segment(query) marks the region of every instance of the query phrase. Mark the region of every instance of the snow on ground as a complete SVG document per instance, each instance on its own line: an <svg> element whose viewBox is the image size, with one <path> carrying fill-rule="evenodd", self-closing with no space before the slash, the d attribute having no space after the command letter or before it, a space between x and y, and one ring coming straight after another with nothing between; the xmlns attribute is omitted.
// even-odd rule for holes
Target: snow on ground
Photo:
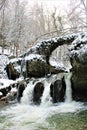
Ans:
<svg viewBox="0 0 87 130"><path fill-rule="evenodd" d="M0 79L0 89L5 88L9 86L14 83L15 83L15 81L6 79Z"/></svg>
<svg viewBox="0 0 87 130"><path fill-rule="evenodd" d="M23 77L22 77L18 78L18 79L14 81L14 80L5 79L1 78L0 81L0 89L6 88L7 87L11 85L19 82L23 80ZM14 89L13 87L11 91L16 91L15 87Z"/></svg>

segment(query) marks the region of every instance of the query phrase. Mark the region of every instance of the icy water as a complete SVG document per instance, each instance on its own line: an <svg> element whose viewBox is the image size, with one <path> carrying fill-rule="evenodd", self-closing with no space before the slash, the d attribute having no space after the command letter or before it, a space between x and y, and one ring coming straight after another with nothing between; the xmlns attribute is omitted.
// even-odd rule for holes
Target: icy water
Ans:
<svg viewBox="0 0 87 130"><path fill-rule="evenodd" d="M64 103L56 104L46 107L31 105L20 104L16 104L9 106L1 107L0 110L0 130L87 130L87 104L85 104L78 102L72 102L70 103Z"/></svg>
<svg viewBox="0 0 87 130"><path fill-rule="evenodd" d="M50 86L51 82L55 81L55 78L58 78L54 76L49 79L42 78L42 79L35 80L31 80L24 91L22 99L20 104L13 104L9 106L1 106L0 109L0 130L87 130L87 105L86 103L76 102L72 100L72 94L71 85L70 81L71 73L65 75L66 89L65 98L65 102L53 104L52 102L52 98L50 96ZM41 98L41 104L39 105L34 105L33 100L32 102L33 92L34 86L35 86L37 82L42 82L44 85L44 90L43 94Z"/></svg>

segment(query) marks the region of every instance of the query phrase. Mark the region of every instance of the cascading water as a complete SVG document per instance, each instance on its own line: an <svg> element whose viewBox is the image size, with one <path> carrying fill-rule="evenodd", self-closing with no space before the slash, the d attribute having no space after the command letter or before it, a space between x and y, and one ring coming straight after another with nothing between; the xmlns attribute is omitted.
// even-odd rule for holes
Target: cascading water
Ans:
<svg viewBox="0 0 87 130"><path fill-rule="evenodd" d="M21 100L21 102L27 104L31 104L32 103L33 95L33 91L36 84L36 83L41 82L44 84L44 91L41 98L41 106L48 106L52 104L52 99L50 95L50 84L57 78L54 76L50 77L52 78L49 78L45 79L47 78L42 78L35 81L34 80L36 79L31 79L31 80L27 86L27 87L24 91L23 96Z"/></svg>
<svg viewBox="0 0 87 130"><path fill-rule="evenodd" d="M44 106L48 106L52 104L52 103L51 99L52 101L50 94L50 84L52 84L47 81L45 81L44 84L45 89L44 90L41 100L41 105Z"/></svg>
<svg viewBox="0 0 87 130"><path fill-rule="evenodd" d="M47 106L52 105L52 97L50 95L50 90L51 92L50 87L51 83L62 77L64 75L65 82L66 86L65 97L65 102L68 103L72 102L72 93L71 82L70 78L71 80L72 73L67 73L63 74L54 76L50 76L52 77L45 79L47 78L42 78L35 81L35 79L32 79L27 86L27 87L24 92L23 95L21 102L26 104L30 104L34 102L32 101L33 97L33 91L36 84L36 83L41 82L44 84L44 89L43 93L41 97L41 106Z"/></svg>
<svg viewBox="0 0 87 130"><path fill-rule="evenodd" d="M72 73L66 73L65 75L65 79L66 89L65 98L65 102L69 102L68 103L72 102L72 92L71 83L71 79Z"/></svg>
<svg viewBox="0 0 87 130"><path fill-rule="evenodd" d="M50 95L50 84L56 80L57 80L59 76L53 76L49 78L45 78L37 79L35 80L34 78L29 81L29 83L24 91L22 99L20 104L15 104L14 106L12 105L9 109L9 107L6 109L0 112L0 116L4 116L3 119L6 115L6 119L4 119L4 121L0 123L0 130L19 130L19 129L24 130L42 130L46 129L53 130L57 130L57 129L61 130L62 126L62 124L60 128L56 128L56 124L52 125L48 122L49 118L51 118L52 119L54 123L58 120L56 120L60 115L60 113L65 113L70 112L72 113L77 111L81 109L84 109L82 104L81 103L71 102L72 100L71 96L71 92L70 88L71 84L70 83L71 73L67 73L66 75L65 73L66 91L66 97L65 102L53 104L52 103ZM32 102L33 96L33 91L35 86L38 82L42 82L44 85L44 90L43 94L41 98L41 104L39 105L34 105L33 100ZM52 118L54 116L55 118L55 122L54 122L54 118ZM58 123L57 124L59 127ZM73 130L72 128L71 130ZM69 120L68 121L69 123ZM63 123L64 125L64 122ZM66 123L65 124L66 126Z"/></svg>
<svg viewBox="0 0 87 130"><path fill-rule="evenodd" d="M31 79L31 80L27 86L27 87L24 92L23 95L21 102L25 104L32 104L33 95L33 91L35 84L39 81L33 81L36 79Z"/></svg>

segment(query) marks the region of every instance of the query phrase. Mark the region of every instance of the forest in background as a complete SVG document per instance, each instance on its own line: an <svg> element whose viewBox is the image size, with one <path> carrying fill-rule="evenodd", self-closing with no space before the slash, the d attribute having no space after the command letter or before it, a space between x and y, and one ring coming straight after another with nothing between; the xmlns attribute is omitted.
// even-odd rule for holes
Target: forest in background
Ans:
<svg viewBox="0 0 87 130"><path fill-rule="evenodd" d="M69 0L70 2L70 3L67 9L63 8L63 10L60 9L55 6L53 10L49 10L49 9L44 7L43 4L36 2L34 5L27 7L29 1L21 0L0 0L0 40L1 54L5 54L4 53L5 48L9 50L10 51L10 55L13 55L17 57L27 49L36 44L36 41L46 39L57 36L64 35L64 34L82 31L86 31L87 23L87 0Z"/></svg>

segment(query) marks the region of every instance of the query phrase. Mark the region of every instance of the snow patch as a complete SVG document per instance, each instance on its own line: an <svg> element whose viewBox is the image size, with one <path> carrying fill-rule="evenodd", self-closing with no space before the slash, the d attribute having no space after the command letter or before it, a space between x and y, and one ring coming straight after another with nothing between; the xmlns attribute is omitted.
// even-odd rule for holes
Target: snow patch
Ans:
<svg viewBox="0 0 87 130"><path fill-rule="evenodd" d="M15 59L12 59L8 62L12 63L15 63L22 60L22 58L13 58Z"/></svg>
<svg viewBox="0 0 87 130"><path fill-rule="evenodd" d="M73 57L77 57L78 58L80 62L85 63L87 62L87 34L85 33L81 33L83 34L79 34L77 38L73 41L71 46L70 49L70 57L75 58Z"/></svg>
<svg viewBox="0 0 87 130"><path fill-rule="evenodd" d="M0 89L2 89L7 87L14 83L15 83L15 81L6 79L0 79L0 84L2 84L0 87Z"/></svg>
<svg viewBox="0 0 87 130"><path fill-rule="evenodd" d="M17 92L17 89L16 88L12 88L10 92Z"/></svg>
<svg viewBox="0 0 87 130"><path fill-rule="evenodd" d="M30 55L25 57L25 62L27 60L31 60L35 59L36 61L38 59L42 61L46 61L43 59L43 56L38 54L30 54Z"/></svg>

